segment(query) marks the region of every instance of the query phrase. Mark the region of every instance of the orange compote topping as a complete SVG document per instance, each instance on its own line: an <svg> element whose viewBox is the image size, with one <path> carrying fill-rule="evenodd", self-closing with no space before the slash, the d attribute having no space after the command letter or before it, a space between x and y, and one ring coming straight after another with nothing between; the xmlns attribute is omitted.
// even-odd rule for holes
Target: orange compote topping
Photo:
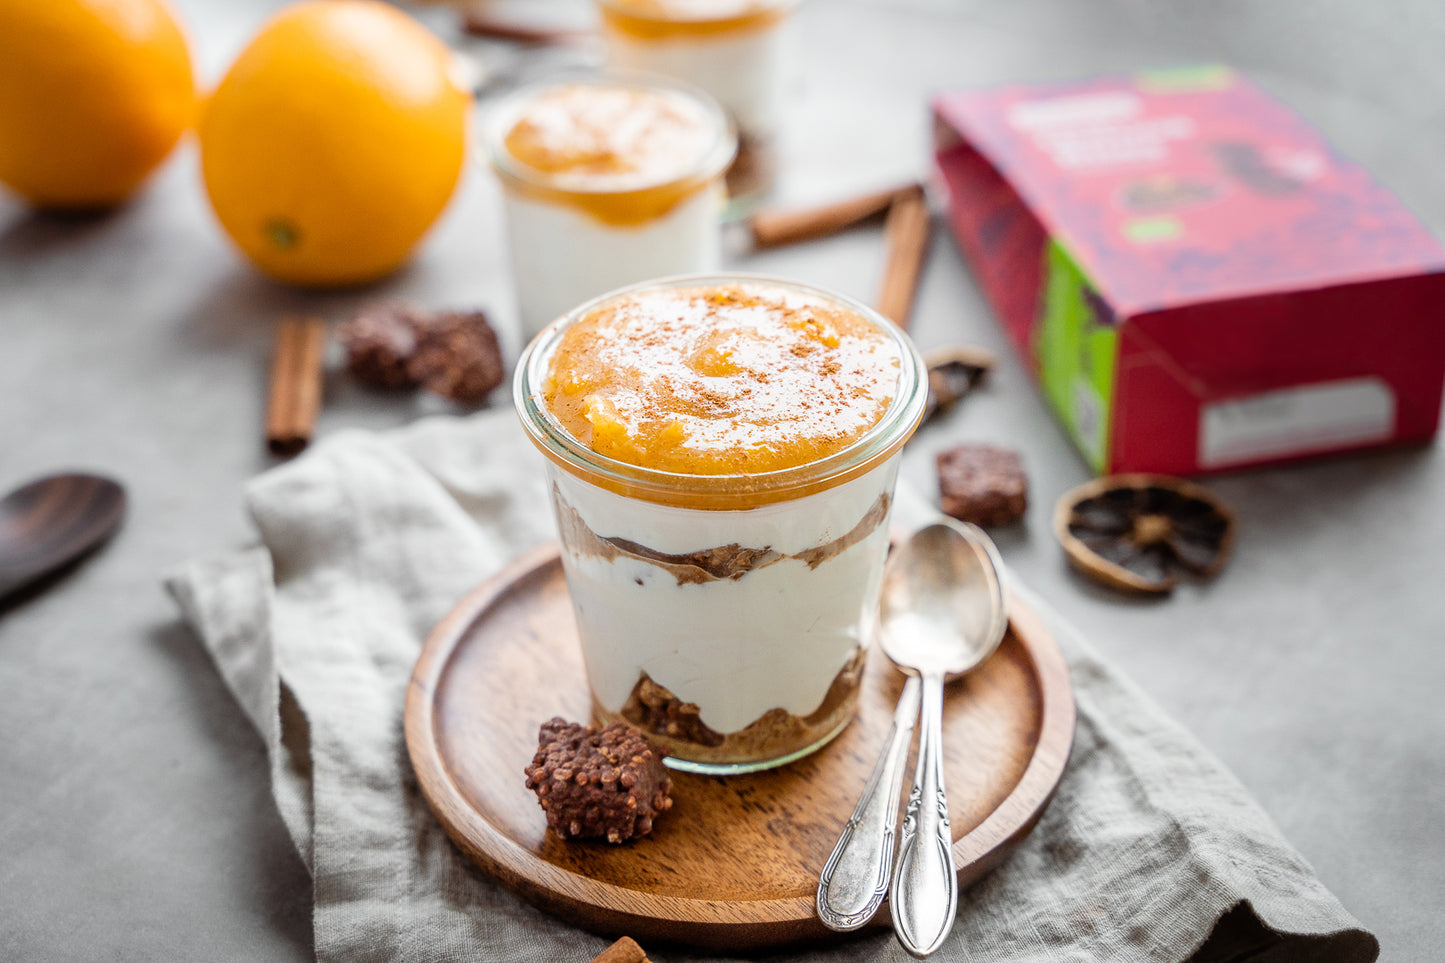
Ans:
<svg viewBox="0 0 1445 963"><path fill-rule="evenodd" d="M825 299L766 285L741 284L712 287L657 289L622 295L599 306L565 330L551 358L542 397L550 413L565 430L598 454L646 468L690 475L756 474L808 464L847 448L878 423L888 408L898 379L899 357L884 333L854 311Z"/></svg>
<svg viewBox="0 0 1445 963"><path fill-rule="evenodd" d="M756 29L771 25L784 19L794 4L789 0L602 0L600 6L604 22L608 27L642 40L652 40L697 35L717 34Z"/></svg>

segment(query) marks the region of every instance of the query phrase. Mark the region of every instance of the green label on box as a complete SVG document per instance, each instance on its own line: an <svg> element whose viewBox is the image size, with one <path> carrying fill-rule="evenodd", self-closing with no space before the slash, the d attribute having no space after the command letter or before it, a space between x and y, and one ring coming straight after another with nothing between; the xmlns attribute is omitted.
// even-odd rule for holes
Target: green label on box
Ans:
<svg viewBox="0 0 1445 963"><path fill-rule="evenodd" d="M1033 347L1041 386L1052 407L1095 472L1107 471L1115 365L1118 348L1118 336L1113 317L1076 262L1056 240L1051 238L1045 250L1043 305L1040 323L1036 328Z"/></svg>

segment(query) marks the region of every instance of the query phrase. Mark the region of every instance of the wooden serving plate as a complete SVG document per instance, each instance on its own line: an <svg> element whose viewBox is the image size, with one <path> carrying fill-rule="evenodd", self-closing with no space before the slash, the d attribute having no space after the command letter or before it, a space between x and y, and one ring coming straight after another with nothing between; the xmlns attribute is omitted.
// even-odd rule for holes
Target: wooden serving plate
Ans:
<svg viewBox="0 0 1445 963"><path fill-rule="evenodd" d="M753 949L834 937L814 916L814 895L819 875L881 750L904 678L875 647L868 660L858 717L835 741L817 753L780 769L742 776L716 777L674 772L673 805L648 837L618 847L599 842L564 842L546 831L544 814L524 782L523 770L534 754L540 724L555 715L585 721L591 711L571 605L555 544L529 552L465 597L431 632L411 678L405 709L406 744L423 793L451 839L475 863L525 900L597 933L725 950ZM990 870L1033 828L1062 775L1071 746L1075 716L1069 677L1059 650L1034 614L1011 598L1011 629L996 653L974 672L948 686L945 713L946 782L960 885L968 885ZM871 925L889 925L885 908Z"/></svg>

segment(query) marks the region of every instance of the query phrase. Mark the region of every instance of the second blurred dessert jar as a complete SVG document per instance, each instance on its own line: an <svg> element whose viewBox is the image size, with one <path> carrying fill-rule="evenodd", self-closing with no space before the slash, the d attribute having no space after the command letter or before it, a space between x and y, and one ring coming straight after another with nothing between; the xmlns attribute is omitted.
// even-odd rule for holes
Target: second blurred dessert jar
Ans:
<svg viewBox="0 0 1445 963"><path fill-rule="evenodd" d="M621 69L641 70L675 77L709 92L732 116L738 128L738 156L726 176L733 214L743 214L770 190L777 176L778 136L792 54L790 20L799 0L597 0L610 63Z"/></svg>
<svg viewBox="0 0 1445 963"><path fill-rule="evenodd" d="M540 83L518 89L492 106L483 125L484 147L503 186L510 255L523 329L529 337L570 308L615 287L652 277L716 269L720 256L720 216L724 194L722 176L735 153L736 139L726 114L706 93L661 79L631 79L605 76Z"/></svg>
<svg viewBox="0 0 1445 963"><path fill-rule="evenodd" d="M529 347L518 366L514 397L524 426L546 459L566 571L598 722L627 720L667 748L675 767L722 774L780 765L821 747L852 719L877 601L899 452L921 417L926 391L924 368L906 335L874 311L845 298L789 282L727 275L647 282L586 303L548 327Z"/></svg>

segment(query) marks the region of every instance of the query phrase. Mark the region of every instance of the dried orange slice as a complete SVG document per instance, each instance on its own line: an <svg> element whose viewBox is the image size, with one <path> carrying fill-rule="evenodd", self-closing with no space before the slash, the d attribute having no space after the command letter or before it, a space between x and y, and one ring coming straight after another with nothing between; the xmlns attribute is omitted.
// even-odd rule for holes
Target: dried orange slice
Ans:
<svg viewBox="0 0 1445 963"><path fill-rule="evenodd" d="M1148 474L1122 474L1099 478L1067 492L1057 503L1054 520L1055 533L1075 567L1096 580L1120 589L1149 593L1169 592L1177 583L1181 572L1207 578L1220 571L1232 547L1235 525L1232 512L1208 490L1179 478Z"/></svg>

